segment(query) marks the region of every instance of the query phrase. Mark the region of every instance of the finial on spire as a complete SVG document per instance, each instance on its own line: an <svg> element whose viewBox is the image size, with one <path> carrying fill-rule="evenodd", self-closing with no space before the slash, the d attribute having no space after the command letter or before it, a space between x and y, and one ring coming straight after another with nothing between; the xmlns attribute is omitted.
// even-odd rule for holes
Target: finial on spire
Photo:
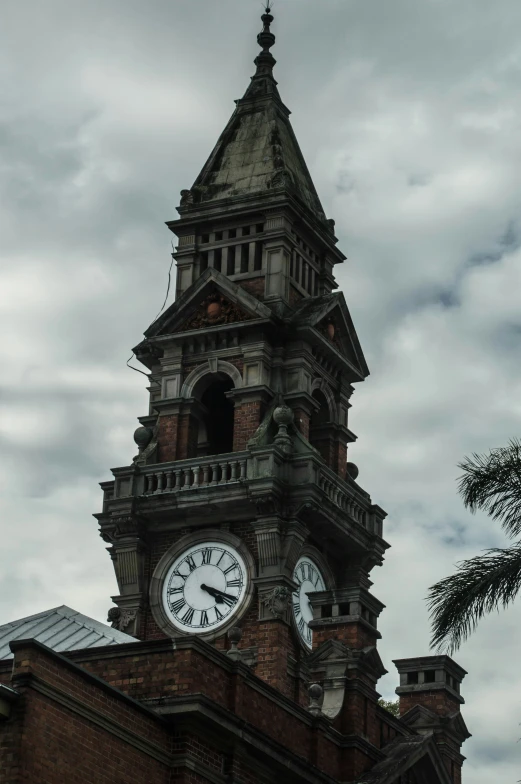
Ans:
<svg viewBox="0 0 521 784"><path fill-rule="evenodd" d="M261 17L263 24L263 28L257 37L257 41L262 50L255 59L256 71L246 92L242 100L247 100L269 95L276 95L278 98L277 83L273 76L273 71L276 61L270 51L276 41L275 36L271 31L270 27L274 19L272 14L273 2L263 2L264 13Z"/></svg>
<svg viewBox="0 0 521 784"><path fill-rule="evenodd" d="M263 54L268 54L270 49L275 43L275 35L271 32L270 27L274 19L273 15L271 13L271 7L269 3L265 6L265 12L262 16L261 19L263 23L263 31L256 37L259 44L263 49Z"/></svg>

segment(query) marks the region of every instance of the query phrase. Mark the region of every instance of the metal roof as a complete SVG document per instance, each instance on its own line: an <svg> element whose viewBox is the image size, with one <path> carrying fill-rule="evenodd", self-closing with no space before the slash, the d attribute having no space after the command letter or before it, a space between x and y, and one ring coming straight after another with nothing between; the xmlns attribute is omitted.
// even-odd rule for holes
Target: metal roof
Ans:
<svg viewBox="0 0 521 784"><path fill-rule="evenodd" d="M62 606L0 626L0 660L11 659L12 655L9 645L11 641L19 639L34 639L41 643L58 652L136 642L135 638L106 625L80 613L69 607Z"/></svg>

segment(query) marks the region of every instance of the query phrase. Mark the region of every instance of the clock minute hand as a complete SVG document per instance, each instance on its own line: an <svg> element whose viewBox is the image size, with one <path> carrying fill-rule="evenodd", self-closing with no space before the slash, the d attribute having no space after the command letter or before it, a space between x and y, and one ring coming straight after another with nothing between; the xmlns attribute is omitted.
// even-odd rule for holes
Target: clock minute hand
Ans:
<svg viewBox="0 0 521 784"><path fill-rule="evenodd" d="M202 584L201 589L207 592L216 599L216 603L222 603L225 598L234 602L237 602L237 597L229 595L223 592L205 585L206 584Z"/></svg>
<svg viewBox="0 0 521 784"><path fill-rule="evenodd" d="M208 593L216 599L216 603L223 603L223 600L221 595L217 590L207 586L203 584L200 586L202 590L206 591Z"/></svg>

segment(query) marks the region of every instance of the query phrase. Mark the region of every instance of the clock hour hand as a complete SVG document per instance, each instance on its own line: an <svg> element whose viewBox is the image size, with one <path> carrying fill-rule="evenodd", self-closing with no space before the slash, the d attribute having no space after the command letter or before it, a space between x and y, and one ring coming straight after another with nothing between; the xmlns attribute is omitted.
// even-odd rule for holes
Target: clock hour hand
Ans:
<svg viewBox="0 0 521 784"><path fill-rule="evenodd" d="M224 600L227 599L235 603L237 601L237 597L229 595L218 590L202 584L201 589L207 592L216 599L216 603L223 603Z"/></svg>

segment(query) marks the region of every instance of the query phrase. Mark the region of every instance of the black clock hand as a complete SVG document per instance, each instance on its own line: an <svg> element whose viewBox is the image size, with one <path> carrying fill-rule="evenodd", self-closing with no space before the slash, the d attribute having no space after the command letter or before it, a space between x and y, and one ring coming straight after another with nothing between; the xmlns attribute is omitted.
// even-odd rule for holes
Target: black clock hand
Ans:
<svg viewBox="0 0 521 784"><path fill-rule="evenodd" d="M237 601L237 597L229 595L223 592L205 585L206 584L202 584L201 589L207 592L216 599L216 603L222 603L225 598L235 603Z"/></svg>
<svg viewBox="0 0 521 784"><path fill-rule="evenodd" d="M215 598L216 599L216 603L218 603L222 604L223 600L219 592L212 588L205 585L205 584L201 584L201 589L205 591Z"/></svg>

